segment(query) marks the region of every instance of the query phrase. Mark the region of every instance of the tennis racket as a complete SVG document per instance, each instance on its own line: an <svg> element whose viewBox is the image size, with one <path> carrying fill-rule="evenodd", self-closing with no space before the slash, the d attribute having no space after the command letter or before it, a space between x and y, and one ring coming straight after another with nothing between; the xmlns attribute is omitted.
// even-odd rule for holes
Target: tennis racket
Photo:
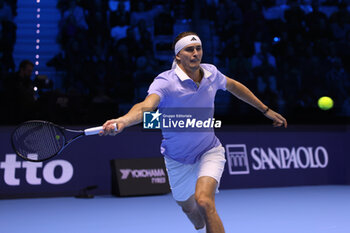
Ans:
<svg viewBox="0 0 350 233"><path fill-rule="evenodd" d="M95 135L103 130L102 126L90 128L83 130L77 130L67 129L63 127L47 121L32 120L34 121L28 121L21 124L14 130L11 136L11 143L14 150L17 155L24 159L28 161L35 162L39 162L47 160L61 153L69 144L78 139L84 136ZM73 134L73 136L67 141L66 135ZM116 131L117 131L116 123L114 124Z"/></svg>

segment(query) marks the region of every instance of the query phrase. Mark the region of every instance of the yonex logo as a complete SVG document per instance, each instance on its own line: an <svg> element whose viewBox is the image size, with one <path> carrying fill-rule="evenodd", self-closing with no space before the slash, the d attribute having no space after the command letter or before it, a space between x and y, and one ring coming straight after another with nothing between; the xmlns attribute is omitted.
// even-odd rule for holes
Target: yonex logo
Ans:
<svg viewBox="0 0 350 233"><path fill-rule="evenodd" d="M159 117L163 114L159 113L159 110L155 111L157 112L144 112L143 117L143 128L146 129L160 129L161 126Z"/></svg>
<svg viewBox="0 0 350 233"><path fill-rule="evenodd" d="M191 41L197 41L195 37L192 37Z"/></svg>
<svg viewBox="0 0 350 233"><path fill-rule="evenodd" d="M246 146L245 144L229 144L227 145L226 146L226 153L229 170L229 174L231 175L248 174L250 173L247 153Z"/></svg>

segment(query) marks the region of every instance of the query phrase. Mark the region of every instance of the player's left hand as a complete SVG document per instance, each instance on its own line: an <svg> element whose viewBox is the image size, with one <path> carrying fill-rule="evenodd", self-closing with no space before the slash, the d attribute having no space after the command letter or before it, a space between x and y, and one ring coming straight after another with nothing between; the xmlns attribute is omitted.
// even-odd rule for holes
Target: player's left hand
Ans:
<svg viewBox="0 0 350 233"><path fill-rule="evenodd" d="M287 128L287 121L283 116L278 113L277 113L271 109L269 109L264 115L268 118L272 120L273 120L273 126L276 127L285 126L283 127Z"/></svg>

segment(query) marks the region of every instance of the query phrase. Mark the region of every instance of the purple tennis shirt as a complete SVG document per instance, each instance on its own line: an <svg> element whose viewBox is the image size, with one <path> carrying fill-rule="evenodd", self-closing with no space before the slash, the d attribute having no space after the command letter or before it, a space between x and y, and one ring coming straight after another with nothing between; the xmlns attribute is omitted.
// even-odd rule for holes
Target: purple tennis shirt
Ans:
<svg viewBox="0 0 350 233"><path fill-rule="evenodd" d="M160 98L159 109L174 108L189 108L193 109L200 108L214 109L214 102L216 93L218 89L226 90L226 78L214 65L208 64L200 64L204 75L198 88L197 84L178 66L174 69L166 71L158 75L150 86L147 94L157 94ZM161 153L166 156L181 163L192 164L199 160L204 153L213 148L220 145L220 140L215 136L214 129L198 132L192 132L188 130L185 132L174 132L163 130L162 131L163 138L161 146ZM208 111L211 118L213 117L213 111Z"/></svg>

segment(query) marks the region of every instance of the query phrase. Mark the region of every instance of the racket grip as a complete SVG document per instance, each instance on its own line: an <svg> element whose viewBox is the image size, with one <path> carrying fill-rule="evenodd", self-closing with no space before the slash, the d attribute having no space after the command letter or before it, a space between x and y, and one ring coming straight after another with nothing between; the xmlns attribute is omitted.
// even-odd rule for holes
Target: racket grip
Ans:
<svg viewBox="0 0 350 233"><path fill-rule="evenodd" d="M98 127L89 128L84 130L84 132L86 136L99 134L100 131L103 131L103 127L102 126L98 126ZM117 131L117 127L115 122L113 125L115 127L115 131Z"/></svg>

